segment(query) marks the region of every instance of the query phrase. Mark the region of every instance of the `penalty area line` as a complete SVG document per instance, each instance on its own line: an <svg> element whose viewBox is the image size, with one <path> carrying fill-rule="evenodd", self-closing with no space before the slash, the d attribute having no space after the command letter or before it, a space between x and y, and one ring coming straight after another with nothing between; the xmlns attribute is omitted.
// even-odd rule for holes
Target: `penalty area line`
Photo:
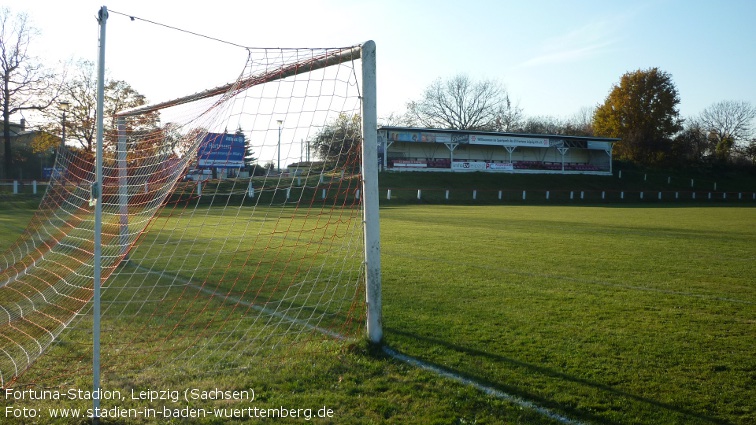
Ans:
<svg viewBox="0 0 756 425"><path fill-rule="evenodd" d="M534 411L544 416L564 424L577 425L582 425L582 422L571 419L540 406L534 403L496 389L439 367L400 353L384 345L382 349L385 354L397 360L438 375L477 389L488 395L504 400L517 405L523 408Z"/></svg>

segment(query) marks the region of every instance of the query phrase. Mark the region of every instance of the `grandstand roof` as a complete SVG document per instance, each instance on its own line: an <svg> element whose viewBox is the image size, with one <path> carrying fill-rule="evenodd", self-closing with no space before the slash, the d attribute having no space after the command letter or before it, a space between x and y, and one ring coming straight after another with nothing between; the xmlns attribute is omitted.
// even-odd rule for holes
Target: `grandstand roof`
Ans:
<svg viewBox="0 0 756 425"><path fill-rule="evenodd" d="M567 140L582 141L597 141L613 143L619 142L622 139L616 138L612 138L589 136L577 136L571 135L549 134L515 133L511 132L499 132L472 130L442 129L413 127L395 126L379 126L377 130L400 131L425 132L430 133L460 134L479 135L494 135L503 136L524 137L555 138Z"/></svg>

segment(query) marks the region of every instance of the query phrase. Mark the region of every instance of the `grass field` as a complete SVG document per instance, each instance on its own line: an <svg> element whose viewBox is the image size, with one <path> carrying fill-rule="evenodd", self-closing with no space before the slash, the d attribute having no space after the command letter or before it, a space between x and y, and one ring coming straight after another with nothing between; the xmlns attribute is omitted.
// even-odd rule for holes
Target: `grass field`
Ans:
<svg viewBox="0 0 756 425"><path fill-rule="evenodd" d="M753 423L756 370L753 348L756 337L756 208L516 207L434 207L387 208L382 215L386 343L395 349L582 420L603 423Z"/></svg>
<svg viewBox="0 0 756 425"><path fill-rule="evenodd" d="M382 208L381 217L385 344L394 350L540 406L578 422L618 424L746 424L756 422L756 359L752 356L756 334L756 207L678 207L656 204L613 206L449 206L407 205ZM314 419L318 423L498 424L503 423L541 424L557 422L534 411L395 360L362 341L313 341L300 354L286 353L286 361L263 359L255 370L234 374L161 377L155 370L139 378L138 386L185 388L216 386L227 388L255 388L259 407L324 407L334 409L333 419ZM9 246L29 217L29 203L0 208L0 249ZM77 347L55 346L28 375L52 368ZM65 377L65 385L87 387L90 378L84 365L78 375ZM117 323L111 333L128 332L133 323ZM24 407L57 407L51 403L27 403ZM275 423L305 423L301 418L271 421ZM78 332L81 347L86 345L87 332ZM49 423L45 417L18 423ZM116 419L102 423L151 422ZM113 380L112 385L128 386L136 384ZM203 419L199 423L225 423L221 420ZM71 407L87 407L81 403L67 403ZM4 399L3 410L11 403Z"/></svg>

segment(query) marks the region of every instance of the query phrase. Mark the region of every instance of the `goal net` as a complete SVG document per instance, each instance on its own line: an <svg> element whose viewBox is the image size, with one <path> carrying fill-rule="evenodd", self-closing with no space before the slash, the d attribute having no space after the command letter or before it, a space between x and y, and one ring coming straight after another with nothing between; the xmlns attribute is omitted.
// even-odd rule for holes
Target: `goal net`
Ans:
<svg viewBox="0 0 756 425"><path fill-rule="evenodd" d="M75 150L60 152L49 188L23 236L4 254L0 263L0 382L4 388L30 382L55 382L92 374L94 252L101 249L101 366L104 376L134 376L158 369L162 375L210 373L249 368L262 358L301 355L320 348L324 341L357 337L365 331L365 287L364 192L362 171L363 109L362 46L329 49L248 49L248 61L235 82L164 103L121 112L104 120L102 187L96 186L94 153ZM100 198L102 213L101 248L94 245L95 206Z"/></svg>

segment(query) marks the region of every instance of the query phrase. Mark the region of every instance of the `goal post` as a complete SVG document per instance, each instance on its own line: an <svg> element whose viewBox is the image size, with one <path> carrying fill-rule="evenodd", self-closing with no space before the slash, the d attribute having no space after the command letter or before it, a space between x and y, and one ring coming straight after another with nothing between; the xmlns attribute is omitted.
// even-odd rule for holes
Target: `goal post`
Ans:
<svg viewBox="0 0 756 425"><path fill-rule="evenodd" d="M362 158L363 191L365 197L364 208L364 229L366 272L367 331L369 340L373 343L380 343L383 337L382 326L381 268L380 251L378 173L378 157L377 122L376 47L374 41L368 41L362 45L361 54L362 59L363 87L362 116L363 121Z"/></svg>

